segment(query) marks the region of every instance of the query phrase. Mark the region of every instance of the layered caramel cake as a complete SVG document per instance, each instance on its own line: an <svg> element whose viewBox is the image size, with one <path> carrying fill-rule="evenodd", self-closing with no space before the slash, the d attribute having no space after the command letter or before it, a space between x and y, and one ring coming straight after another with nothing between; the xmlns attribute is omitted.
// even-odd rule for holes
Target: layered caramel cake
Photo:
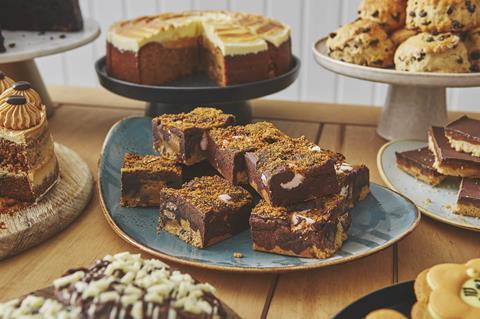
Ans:
<svg viewBox="0 0 480 319"><path fill-rule="evenodd" d="M46 116L45 107L40 100L28 101L26 97L17 95L8 95L13 92L8 88L0 97L0 196L20 201L31 202L37 201L58 181L59 171L58 165L54 150L54 146L48 126ZM33 90L27 93L33 96Z"/></svg>
<svg viewBox="0 0 480 319"><path fill-rule="evenodd" d="M283 23L261 16L223 11L189 11L178 13L165 13L154 16L146 16L119 22L110 27L107 40L107 70L110 75L119 79L142 84L160 85L199 72L204 72L219 85L223 86L272 78L289 70L292 62L290 28Z"/></svg>

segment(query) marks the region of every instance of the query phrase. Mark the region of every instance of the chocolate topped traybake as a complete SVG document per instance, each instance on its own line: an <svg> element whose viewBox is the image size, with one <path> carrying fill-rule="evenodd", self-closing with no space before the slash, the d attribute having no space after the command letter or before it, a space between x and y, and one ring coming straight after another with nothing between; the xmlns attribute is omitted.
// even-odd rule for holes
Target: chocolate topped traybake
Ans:
<svg viewBox="0 0 480 319"><path fill-rule="evenodd" d="M179 189L164 188L160 190L160 211L158 231L166 231L175 235L186 242L198 248L204 248L230 237L248 228L248 220L252 207L252 196L245 190L238 186L234 186L224 179L218 176L196 178L186 183Z"/></svg>
<svg viewBox="0 0 480 319"><path fill-rule="evenodd" d="M233 184L248 183L248 180L244 155L248 151L254 151L266 145L284 139L289 138L279 130L272 124L268 122L259 122L254 124L250 124L243 126L235 126L210 130L207 135L208 139L207 158L210 163L214 167L229 181Z"/></svg>
<svg viewBox="0 0 480 319"><path fill-rule="evenodd" d="M107 39L107 70L110 75L122 80L144 84L161 85L195 73L204 72L219 85L223 86L268 79L283 74L290 69L292 62L290 27L273 19L246 13L223 11L188 11L175 13L164 13L154 16L145 16L116 23L109 28Z"/></svg>
<svg viewBox="0 0 480 319"><path fill-rule="evenodd" d="M130 207L159 206L159 190L164 187L180 187L182 183L182 167L173 161L159 156L147 155L142 156L136 154L128 153L124 155L124 163L121 172L121 198L120 202L121 206Z"/></svg>
<svg viewBox="0 0 480 319"><path fill-rule="evenodd" d="M208 145L207 132L210 129L229 126L234 124L235 118L233 115L225 114L220 110L204 107L199 107L188 113L170 114L165 114L155 118L152 120L153 142L153 148L161 155L187 165L192 165L206 159L206 153Z"/></svg>
<svg viewBox="0 0 480 319"><path fill-rule="evenodd" d="M474 179L464 178L461 183L457 201L454 212L461 215L476 217L480 217L480 179Z"/></svg>
<svg viewBox="0 0 480 319"><path fill-rule="evenodd" d="M468 117L469 116L464 116L446 126L445 130L445 134L448 139L451 146L457 151L462 152L469 153L474 156L480 157L480 120L476 120Z"/></svg>
<svg viewBox="0 0 480 319"><path fill-rule="evenodd" d="M451 147L445 134L445 129L441 127L432 127L428 132L429 144L429 148L433 153L435 157L434 167L439 173L450 176L473 177L480 177L480 157L476 157L469 154L457 151Z"/></svg>
<svg viewBox="0 0 480 319"><path fill-rule="evenodd" d="M256 250L294 256L314 258L327 258L333 255L341 247L343 242L347 237L347 232L351 223L350 213L346 211L346 198L341 195L334 195L316 202L318 206L313 208L307 207L273 207L262 201L253 209L250 219L251 234L253 242L253 248Z"/></svg>
<svg viewBox="0 0 480 319"><path fill-rule="evenodd" d="M435 157L428 147L418 149L409 151L401 152L396 152L396 162L398 167L407 173L415 178L433 186L439 185L443 181L448 177L439 173L433 166L435 161Z"/></svg>
<svg viewBox="0 0 480 319"><path fill-rule="evenodd" d="M260 149L253 152L247 152L245 156L248 171L249 183L262 197L266 202L273 206L285 206L299 202L305 201L339 192L339 187L334 166L336 159L334 155L324 152L316 145L302 137L300 138L283 140L267 145Z"/></svg>

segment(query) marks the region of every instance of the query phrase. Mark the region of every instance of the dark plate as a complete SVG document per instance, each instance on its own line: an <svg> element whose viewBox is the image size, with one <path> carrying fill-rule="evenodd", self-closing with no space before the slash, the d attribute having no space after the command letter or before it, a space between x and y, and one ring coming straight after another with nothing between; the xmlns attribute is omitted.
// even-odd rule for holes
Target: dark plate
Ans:
<svg viewBox="0 0 480 319"><path fill-rule="evenodd" d="M194 103L197 105L204 103L217 103L237 101L242 101L265 96L282 90L292 84L296 79L298 75L301 63L297 57L293 56L293 64L291 70L281 75L271 79L223 87L218 86L204 74L198 74L172 82L165 86L144 85L120 80L108 75L106 71L106 57L100 58L95 64L96 71L101 85L110 91L123 96L143 101L168 103L177 104L187 104Z"/></svg>
<svg viewBox="0 0 480 319"><path fill-rule="evenodd" d="M416 300L414 292L414 281L410 281L401 283L381 289L369 294L349 305L335 316L334 319L363 319L366 315L375 310L387 308L396 310L402 313L409 318L411 310Z"/></svg>

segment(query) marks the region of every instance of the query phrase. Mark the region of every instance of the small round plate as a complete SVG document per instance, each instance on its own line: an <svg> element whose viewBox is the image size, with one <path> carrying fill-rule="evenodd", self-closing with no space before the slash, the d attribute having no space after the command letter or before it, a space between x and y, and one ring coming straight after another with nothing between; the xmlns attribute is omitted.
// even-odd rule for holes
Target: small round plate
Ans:
<svg viewBox="0 0 480 319"><path fill-rule="evenodd" d="M421 148L427 146L426 142L407 140L400 140L385 144L379 151L377 157L377 164L382 178L386 185L392 189L402 194L413 201L422 212L430 217L445 223L470 230L480 231L480 218L471 217L454 214L452 210L456 203L459 186L459 180L455 178L448 179L438 186L434 187L418 180L399 169L396 165L396 159L395 152L401 152Z"/></svg>
<svg viewBox="0 0 480 319"><path fill-rule="evenodd" d="M95 65L96 71L101 85L110 91L126 97L149 102L157 102L177 104L189 104L193 103L199 105L206 103L217 103L238 101L242 101L265 96L278 92L289 86L295 81L298 76L301 64L299 59L293 55L293 63L292 67L288 72L271 79L221 87L217 85L204 74L197 74L174 81L166 85L161 86L138 84L117 79L108 75L106 71L106 57L100 58Z"/></svg>
<svg viewBox="0 0 480 319"><path fill-rule="evenodd" d="M120 188L120 172L124 153L131 152L142 154L152 154L151 118L134 117L122 120L112 127L105 140L99 165L99 191L105 217L116 233L122 238L133 245L155 256L180 263L205 268L228 271L251 272L283 272L301 269L317 268L351 261L383 250L401 239L411 232L419 222L420 216L414 204L402 196L376 184L371 184L372 193L352 210L353 222L349 234L349 238L338 253L330 258L324 260L284 256L254 251L249 230L245 231L231 238L205 249L197 249L185 243L174 236L164 232L157 234L156 227L159 213L157 208L124 208L119 206ZM235 251L243 254L244 258L233 258Z"/></svg>
<svg viewBox="0 0 480 319"><path fill-rule="evenodd" d="M0 63L8 63L29 60L35 58L54 54L70 50L86 44L96 39L100 33L100 29L97 23L93 20L88 18L84 20L84 26L83 30L76 32L58 32L18 31L1 30L5 40L6 52L0 54ZM14 44L14 47L9 47L9 44Z"/></svg>
<svg viewBox="0 0 480 319"><path fill-rule="evenodd" d="M410 316L411 310L416 301L416 298L414 292L414 281L409 281L407 282L401 283L378 290L367 295L351 304L338 313L333 319L364 319L370 312L381 309L392 309L400 312L409 318Z"/></svg>
<svg viewBox="0 0 480 319"><path fill-rule="evenodd" d="M394 69L387 69L364 66L343 62L329 57L326 45L327 38L322 38L313 45L313 51L315 59L319 65L333 72L350 77L365 80L384 83L411 86L444 87L473 87L480 86L480 73L435 73L398 71Z"/></svg>

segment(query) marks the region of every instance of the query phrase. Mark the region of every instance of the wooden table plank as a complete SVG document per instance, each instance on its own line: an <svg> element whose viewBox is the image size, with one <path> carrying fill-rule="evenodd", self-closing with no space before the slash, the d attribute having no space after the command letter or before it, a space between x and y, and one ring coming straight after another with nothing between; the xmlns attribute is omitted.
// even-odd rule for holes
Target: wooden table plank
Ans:
<svg viewBox="0 0 480 319"><path fill-rule="evenodd" d="M127 250L134 252L140 252L122 240L114 233L107 223L102 214L96 191L94 197L86 210L77 221L63 232L46 242L19 255L0 262L0 300L6 300L48 285L54 278L59 276L70 267L89 265L96 259L105 255ZM141 115L141 110L116 110L100 108L90 108L71 106L61 106L50 122L50 126L56 141L66 145L78 152L86 161L96 177L98 159L105 135L113 124L124 116ZM233 274L211 271L205 271L189 267L174 265L184 271L191 273L200 280L209 282L217 288L217 295L221 298L244 318L256 318L260 317L274 278L274 275L253 275Z"/></svg>
<svg viewBox="0 0 480 319"><path fill-rule="evenodd" d="M350 263L307 272L299 272L281 275L268 312L268 318L330 318L349 303L375 289L391 284L394 276L393 249L389 248L381 253ZM372 176L374 181L379 181L379 177L376 173L376 151L385 142L380 138L376 136L374 127L334 125L328 124L323 126L318 144L322 147L342 152L346 155L348 160L353 163L366 163L373 172ZM371 274L371 276L364 276L358 274Z"/></svg>

